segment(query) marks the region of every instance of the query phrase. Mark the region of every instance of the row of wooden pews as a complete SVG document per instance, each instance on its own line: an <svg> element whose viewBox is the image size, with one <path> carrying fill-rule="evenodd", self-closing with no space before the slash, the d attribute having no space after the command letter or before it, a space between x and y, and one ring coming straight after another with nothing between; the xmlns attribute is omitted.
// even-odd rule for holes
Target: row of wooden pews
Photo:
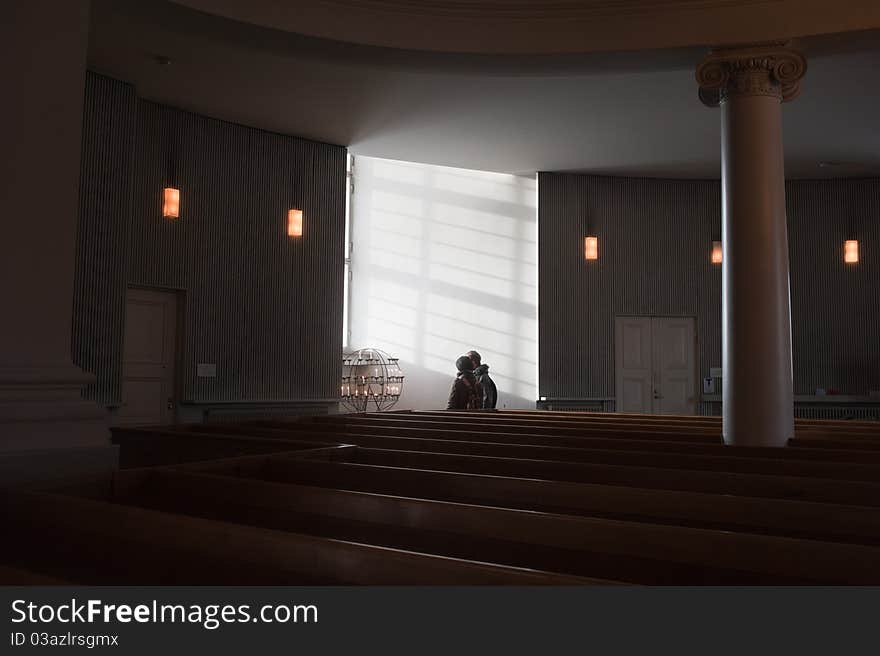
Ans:
<svg viewBox="0 0 880 656"><path fill-rule="evenodd" d="M80 583L471 584L880 584L880 423L797 421L795 436L786 448L730 447L722 443L718 418L513 411L487 412L436 412L420 411L293 418L236 423L114 429L124 468L112 480L83 482L49 490L6 491L3 521L18 537L1 548L11 568Z"/></svg>

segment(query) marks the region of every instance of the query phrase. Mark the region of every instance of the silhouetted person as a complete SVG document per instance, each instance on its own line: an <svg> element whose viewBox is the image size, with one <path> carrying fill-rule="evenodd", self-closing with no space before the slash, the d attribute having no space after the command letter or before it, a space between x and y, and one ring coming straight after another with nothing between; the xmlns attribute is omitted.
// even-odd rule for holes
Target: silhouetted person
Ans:
<svg viewBox="0 0 880 656"><path fill-rule="evenodd" d="M472 350L466 354L471 359L474 369L474 375L481 393L482 408L495 408L497 404L497 389L495 384L488 374L489 366L481 363L481 357L479 353Z"/></svg>
<svg viewBox="0 0 880 656"><path fill-rule="evenodd" d="M481 407L481 400L476 379L473 373L473 364L469 356L461 356L456 361L457 375L452 385L447 406L447 410L454 410L477 409Z"/></svg>

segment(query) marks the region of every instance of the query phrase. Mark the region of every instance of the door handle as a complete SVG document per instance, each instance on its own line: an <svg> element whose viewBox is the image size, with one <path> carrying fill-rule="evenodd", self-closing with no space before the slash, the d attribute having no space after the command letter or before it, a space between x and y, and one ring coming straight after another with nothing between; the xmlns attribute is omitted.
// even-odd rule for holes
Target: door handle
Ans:
<svg viewBox="0 0 880 656"><path fill-rule="evenodd" d="M173 410L174 408L174 404L173 399L169 397L167 400L167 409L169 410Z"/></svg>

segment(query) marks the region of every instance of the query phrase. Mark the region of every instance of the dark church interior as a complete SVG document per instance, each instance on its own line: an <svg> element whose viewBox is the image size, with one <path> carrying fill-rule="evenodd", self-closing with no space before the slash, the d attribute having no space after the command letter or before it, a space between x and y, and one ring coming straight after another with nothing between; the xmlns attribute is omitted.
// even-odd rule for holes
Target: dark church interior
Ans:
<svg viewBox="0 0 880 656"><path fill-rule="evenodd" d="M860 586L880 584L880 142L876 72L880 62L880 2L660 2L392 1L12 0L4 8L3 236L0 255L6 310L0 331L0 585L319 586Z"/></svg>

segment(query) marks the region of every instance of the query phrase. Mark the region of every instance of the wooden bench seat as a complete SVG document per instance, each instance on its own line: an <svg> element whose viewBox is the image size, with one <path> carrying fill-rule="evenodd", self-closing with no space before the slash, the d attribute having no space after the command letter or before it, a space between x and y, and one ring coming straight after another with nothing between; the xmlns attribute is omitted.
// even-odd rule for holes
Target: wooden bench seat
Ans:
<svg viewBox="0 0 880 656"><path fill-rule="evenodd" d="M0 493L3 522L7 537L0 546L4 561L27 565L36 561L42 567L52 567L67 579L86 584L217 585L390 584L540 584L549 585L598 583L590 579L411 552L150 510L100 501L46 493L7 490Z"/></svg>
<svg viewBox="0 0 880 656"><path fill-rule="evenodd" d="M316 459L289 458L285 456L252 456L213 462L185 465L183 470L372 492L402 496L566 514L593 516L770 534L880 545L880 508L708 493L521 478L429 470L411 470L353 463L348 458L357 447L340 447L337 454Z"/></svg>
<svg viewBox="0 0 880 656"><path fill-rule="evenodd" d="M485 423L500 422L528 425L533 424L545 424L564 426L574 426L598 422L616 422L620 424L632 423L657 427L669 426L677 428L685 427L717 429L720 425L716 418L696 416L688 417L660 415L623 415L616 413L585 413L576 416L568 415L560 415L539 411L532 413L501 411L433 411L417 410L409 413L360 413L364 417L389 417L395 419L435 419L439 421L454 421L465 417L470 421Z"/></svg>
<svg viewBox="0 0 880 656"><path fill-rule="evenodd" d="M873 457L880 452L880 441L819 438L810 438L799 437L789 439L787 443L789 447L793 447L801 451L816 449L824 453L829 450L839 451L844 450L856 453L867 459Z"/></svg>
<svg viewBox="0 0 880 656"><path fill-rule="evenodd" d="M360 448L340 457L347 461L365 464L376 464L390 467L465 472L524 478L630 486L762 497L795 499L880 507L880 482L851 481L775 475L659 468L630 465L613 465L592 463L517 459L513 458Z"/></svg>
<svg viewBox="0 0 880 656"><path fill-rule="evenodd" d="M253 525L412 550L430 549L435 553L533 568L549 569L591 577L601 572L615 579L639 583L729 584L734 583L848 583L880 581L880 551L879 547L671 525L545 513L337 490L251 480L237 481L224 476L156 471L119 496L119 500L213 518L245 522ZM299 466L308 467L309 463L298 461Z"/></svg>
<svg viewBox="0 0 880 656"><path fill-rule="evenodd" d="M538 432L546 435L571 436L605 435L610 437L619 435L624 436L631 433L639 433L650 439L654 438L669 441L721 442L720 430L712 429L696 429L685 431L674 428L657 428L636 424L625 424L613 422L598 422L592 425L564 426L545 426L538 424L529 425L513 422L496 423L492 422L479 423L479 430L486 432L521 433L532 434ZM390 419L375 417L342 416L314 418L308 423L321 424L353 424L393 427L393 426L417 428L436 428L439 423L460 428L474 428L475 424L469 421L465 414L458 418L441 422L430 419Z"/></svg>
<svg viewBox="0 0 880 656"><path fill-rule="evenodd" d="M646 467L811 477L859 481L880 481L880 464L846 461L831 462L815 459L748 457L732 455L689 453L564 447L511 444L462 440L436 440L424 438L389 437L348 433L343 436L330 433L329 440L336 443L346 443L378 449L487 456L503 458L558 461L563 462L624 465Z"/></svg>
<svg viewBox="0 0 880 656"><path fill-rule="evenodd" d="M112 427L112 443L120 446L120 468L126 468L162 465L199 460L208 460L240 455L311 449L325 447L324 443L310 442L292 439L288 440L283 445L274 440L247 434L233 434L218 436L194 432L185 440L179 439L179 431L169 430L165 427Z"/></svg>
<svg viewBox="0 0 880 656"><path fill-rule="evenodd" d="M323 439L335 442L353 442L356 435L371 435L379 437L395 437L484 442L489 443L622 450L676 452L721 456L752 457L780 460L814 460L880 464L880 454L866 454L862 451L842 449L819 452L797 451L765 447L732 447L719 443L687 442L668 442L657 439L644 439L641 435L633 434L626 437L605 438L595 437L546 436L537 432L533 434L482 432L477 429L460 430L394 427L347 424L341 427L334 424L333 430L325 425L323 432L312 432L305 426L293 428L283 422L263 422L256 426L249 425L237 426L212 425L192 426L192 430L222 433L237 432L268 437L319 440Z"/></svg>
<svg viewBox="0 0 880 656"><path fill-rule="evenodd" d="M47 586L68 585L72 582L46 575L41 572L3 564L0 564L0 585L7 586Z"/></svg>
<svg viewBox="0 0 880 656"><path fill-rule="evenodd" d="M632 419L642 420L646 418L668 422L711 424L722 424L722 417L717 415L698 416L690 415L659 415L636 413L576 411L556 411L505 409L473 413L490 417L494 415L528 418L537 418L546 417L555 420L579 420L592 418L615 417L623 420ZM799 418L795 417L794 421L796 426L820 426L848 428L865 428L880 431L880 421L874 420L832 419L821 419ZM392 414L429 414L433 415L447 413L451 411L431 410L404 410Z"/></svg>
<svg viewBox="0 0 880 656"><path fill-rule="evenodd" d="M597 413L588 417L570 418L531 416L525 419L510 416L507 411L495 412L469 411L416 411L409 414L395 414L392 418L398 421L428 420L444 424L466 424L484 426L492 426L500 424L514 424L540 428L544 425L595 430L614 427L617 431L646 430L657 432L676 432L680 434L708 434L721 437L721 417L671 417L663 415L620 415L616 413ZM847 436L880 439L880 422L858 422L827 420L795 420L795 436L803 435L807 437L838 437ZM388 419L388 413L367 413L356 415L345 415L353 419Z"/></svg>
<svg viewBox="0 0 880 656"><path fill-rule="evenodd" d="M197 425L113 429L125 468L113 481L70 483L54 492L5 491L1 520L15 538L0 546L0 556L10 572L38 572L40 576L84 583L225 584L447 583L588 584L615 581L650 584L867 584L880 582L880 451L873 427L800 423L789 449L723 446L717 418L520 415L503 411L369 414Z"/></svg>
<svg viewBox="0 0 880 656"><path fill-rule="evenodd" d="M722 417L631 414L621 413L558 413L546 411L412 411L400 413L366 413L359 416L373 417L393 415L397 418L428 418L446 421L445 417L468 417L471 422L478 423L499 421L529 424L546 422L550 424L574 426L593 425L597 422L618 422L621 426L639 424L656 428L687 428L716 430L720 434ZM805 419L795 418L796 434L823 436L843 435L847 434L880 437L880 421Z"/></svg>

